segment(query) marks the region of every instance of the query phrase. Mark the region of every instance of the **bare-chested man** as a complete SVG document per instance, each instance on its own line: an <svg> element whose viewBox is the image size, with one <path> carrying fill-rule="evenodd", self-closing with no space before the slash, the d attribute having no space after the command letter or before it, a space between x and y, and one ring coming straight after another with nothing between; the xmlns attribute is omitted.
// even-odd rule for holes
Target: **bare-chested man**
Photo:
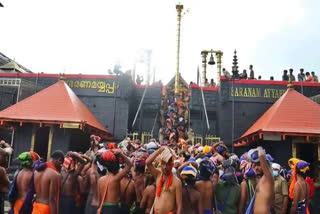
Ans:
<svg viewBox="0 0 320 214"><path fill-rule="evenodd" d="M65 157L64 160L62 174L61 172L62 178L61 188L60 201L60 214L68 214L77 213L76 206L76 195L80 192L80 188L78 180L78 176L79 176L86 162L82 159L81 155L75 152L68 152Z"/></svg>
<svg viewBox="0 0 320 214"><path fill-rule="evenodd" d="M11 146L3 140L1 140L0 143L0 166L4 167L5 169L9 166L8 165L9 156L12 154L13 150Z"/></svg>
<svg viewBox="0 0 320 214"><path fill-rule="evenodd" d="M13 209L15 214L20 212L21 209L29 188L32 176L32 170L33 162L39 159L39 157L37 153L33 152L22 152L17 158L21 163L21 165L22 169L16 174L15 179L14 177L17 187L17 197L13 205ZM10 193L9 196L10 198Z"/></svg>
<svg viewBox="0 0 320 214"><path fill-rule="evenodd" d="M202 203L202 212L200 213L207 214L212 214L213 212L213 205L212 203L213 201L215 184L211 181L215 172L216 172L216 168L214 164L210 159L206 158L200 162L199 167L199 181L196 182L195 186L196 190L200 192L201 199L200 199Z"/></svg>
<svg viewBox="0 0 320 214"><path fill-rule="evenodd" d="M4 167L0 166L0 213L4 213L4 203L5 195L7 194L9 186L9 180L6 169ZM0 154L0 159L2 158Z"/></svg>
<svg viewBox="0 0 320 214"><path fill-rule="evenodd" d="M98 151L100 149L100 145L99 144L101 139L100 137L95 135L91 135L90 138L90 147L88 151L86 151L85 155L92 159Z"/></svg>
<svg viewBox="0 0 320 214"><path fill-rule="evenodd" d="M99 207L98 185L98 181L100 177L104 176L106 173L106 169L104 169L102 165L99 165L100 167L97 166L97 160L98 159L94 158L90 169L88 170L86 175L84 179L85 180L84 183L88 183L89 193L87 200L85 212L85 214L96 214Z"/></svg>
<svg viewBox="0 0 320 214"><path fill-rule="evenodd" d="M61 181L62 177L60 173L61 168L64 161L64 155L62 151L56 151L52 153L51 158L46 164L46 168L42 171L36 171L34 175L34 182L36 195L36 199L33 205L33 209L32 214L59 214L59 193Z"/></svg>
<svg viewBox="0 0 320 214"><path fill-rule="evenodd" d="M308 169L309 171L309 166L310 164L302 160L296 159L298 161L294 164L292 176L293 175L294 176L290 185L289 193L289 197L293 200L292 205L290 210L290 214L306 214L310 202L309 193L309 188L307 183L305 180L305 174ZM289 161L290 162L291 158Z"/></svg>
<svg viewBox="0 0 320 214"><path fill-rule="evenodd" d="M162 147L149 156L146 162L148 168L150 172L155 179L157 184L156 195L155 202L154 200L153 214L166 214L170 213L182 214L182 185L180 180L175 176L172 173L173 164L174 158L172 150L166 147ZM161 154L161 171L155 168L153 164L154 160Z"/></svg>
<svg viewBox="0 0 320 214"><path fill-rule="evenodd" d="M254 194L256 186L256 178L254 172L252 168L252 164L247 160L241 160L240 165L240 169L242 172L244 178L243 179L240 185L241 189L241 193L239 205L239 212L243 214L249 204Z"/></svg>
<svg viewBox="0 0 320 214"><path fill-rule="evenodd" d="M121 197L120 195L121 203L121 209L123 214L128 213L130 213L130 209L132 205L136 198L136 195L134 181L133 181L131 173L129 172L125 177L121 179L120 183L120 187Z"/></svg>
<svg viewBox="0 0 320 214"><path fill-rule="evenodd" d="M102 155L102 161L103 165L107 168L108 172L106 176L101 177L98 182L98 186L100 206L98 213L107 214L121 214L120 201L120 182L127 174L130 170L132 166L131 161L118 149L106 150ZM119 158L123 159L126 165L120 172L119 170Z"/></svg>
<svg viewBox="0 0 320 214"><path fill-rule="evenodd" d="M145 185L145 159L141 158L139 158L134 161L134 169L132 169L132 173L134 181L134 184L136 196L136 203L137 207L135 211L135 214L142 214L143 212L144 211L140 209L140 203L142 199L144 189Z"/></svg>
<svg viewBox="0 0 320 214"><path fill-rule="evenodd" d="M144 214L149 214L153 205L155 197L156 191L155 179L151 175L147 175L149 176L146 176L146 187L143 193L143 196L140 204L140 208L144 210Z"/></svg>
<svg viewBox="0 0 320 214"><path fill-rule="evenodd" d="M4 140L0 141L0 213L4 213L4 203L5 195L7 194L9 186L9 181L7 173L8 161L9 155L11 155L12 151L13 151L10 145L5 142Z"/></svg>
<svg viewBox="0 0 320 214"><path fill-rule="evenodd" d="M274 182L270 163L267 159L266 154L263 148L262 147L258 147L258 148L254 150L249 150L248 155L252 163L252 167L254 171L258 181L257 183L255 197L251 200L254 200L253 209L253 213L262 214L269 214L272 203L272 201L274 193ZM250 209L250 205L249 208L247 209Z"/></svg>
<svg viewBox="0 0 320 214"><path fill-rule="evenodd" d="M80 193L79 191L80 198L78 198L78 204L77 204L79 207L79 214L85 214L87 199L89 195L90 189L89 181L86 178L87 173L90 169L92 165L92 159L89 157L80 153L81 156L84 162L84 166L79 176L78 177L79 189Z"/></svg>
<svg viewBox="0 0 320 214"><path fill-rule="evenodd" d="M178 168L178 173L179 177L182 181L183 186L182 189L182 194L183 206L182 213L187 214L197 214L202 213L202 202L200 199L200 192L195 189L196 178L197 172L197 166L196 162L187 162L183 164Z"/></svg>

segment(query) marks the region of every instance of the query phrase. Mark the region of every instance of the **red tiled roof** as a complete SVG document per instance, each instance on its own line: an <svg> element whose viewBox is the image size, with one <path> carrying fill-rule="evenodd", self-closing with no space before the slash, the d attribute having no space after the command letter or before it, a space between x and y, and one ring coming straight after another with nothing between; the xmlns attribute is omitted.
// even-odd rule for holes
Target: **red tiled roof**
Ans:
<svg viewBox="0 0 320 214"><path fill-rule="evenodd" d="M90 126L103 134L110 135L107 131L82 102L62 79L55 84L17 103L0 112L0 118L1 124L5 121L30 122L31 123L50 123L62 125L64 123L77 123L83 126Z"/></svg>
<svg viewBox="0 0 320 214"><path fill-rule="evenodd" d="M320 136L320 106L309 98L305 96L293 89L289 89L256 121L238 140L237 138L236 142L241 142L254 136L259 135L266 133L278 133L284 135L290 135L313 136Z"/></svg>

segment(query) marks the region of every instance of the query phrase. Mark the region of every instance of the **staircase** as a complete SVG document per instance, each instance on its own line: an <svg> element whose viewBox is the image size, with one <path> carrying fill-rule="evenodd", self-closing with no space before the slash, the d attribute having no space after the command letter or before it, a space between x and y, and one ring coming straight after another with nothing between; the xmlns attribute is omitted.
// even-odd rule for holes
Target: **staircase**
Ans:
<svg viewBox="0 0 320 214"><path fill-rule="evenodd" d="M159 139L160 143L166 142L170 144L182 143L186 141L193 142L192 135L188 132L189 128L189 102L190 98L189 91L184 91L180 92L178 96L174 95L172 88L168 87L164 96L162 97L160 113L161 128L159 131Z"/></svg>

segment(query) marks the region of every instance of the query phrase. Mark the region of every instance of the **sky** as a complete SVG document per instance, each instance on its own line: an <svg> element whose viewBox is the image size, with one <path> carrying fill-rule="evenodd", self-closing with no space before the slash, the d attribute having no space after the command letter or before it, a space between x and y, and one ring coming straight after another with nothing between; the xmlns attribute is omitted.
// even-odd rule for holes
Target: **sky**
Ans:
<svg viewBox="0 0 320 214"><path fill-rule="evenodd" d="M152 50L152 56L151 71L155 70L156 80L161 79L165 84L174 76L176 69L176 49L177 15L175 6L178 1L172 0L61 0L0 0L5 7L0 9L0 52L15 60L35 73L60 73L105 74L117 63L121 63L123 71L131 69L136 65L137 74L145 74L147 65L140 61L144 50ZM318 10L320 6L320 0L209 0L180 0L184 7L181 28L180 72L187 82L196 80L198 66L201 67L201 52L204 48L223 51L222 66L231 72L233 52L237 50L240 71L247 69L251 63L254 67L256 76L261 75L263 79L268 79L273 76L280 81L283 69L293 68L296 75L300 68L320 74L320 14ZM208 66L207 79L216 78L216 66Z"/></svg>

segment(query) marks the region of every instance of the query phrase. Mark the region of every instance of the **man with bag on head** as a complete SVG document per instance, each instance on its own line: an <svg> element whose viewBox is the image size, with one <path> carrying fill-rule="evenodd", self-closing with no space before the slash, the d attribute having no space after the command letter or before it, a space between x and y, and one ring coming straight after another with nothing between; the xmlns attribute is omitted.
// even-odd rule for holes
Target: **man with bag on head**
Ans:
<svg viewBox="0 0 320 214"><path fill-rule="evenodd" d="M153 210L149 213L156 214L182 214L182 188L181 181L177 177L172 174L172 171L174 159L174 154L172 150L166 147L162 147L156 151L147 158L146 162L147 166L150 171L151 175L155 178L157 186L156 189L156 197L154 203ZM160 158L161 162L161 171L155 168L153 164L154 160L161 154Z"/></svg>
<svg viewBox="0 0 320 214"><path fill-rule="evenodd" d="M74 152L68 152L65 157L61 174L62 176L61 190L60 199L60 214L70 214L75 213L77 212L76 207L76 196L79 192L79 183L78 178L83 168L86 163L86 159L83 158L84 156L78 153Z"/></svg>
<svg viewBox="0 0 320 214"><path fill-rule="evenodd" d="M310 213L308 208L310 201L309 194L309 190L307 182L305 180L305 174L309 169L309 165L311 164L307 162L299 159L293 158L291 158L288 162L289 167L292 169L292 178L289 189L289 196L291 200L292 198L292 205L290 210L290 214L308 214Z"/></svg>
<svg viewBox="0 0 320 214"><path fill-rule="evenodd" d="M205 214L213 214L213 205L214 193L216 184L215 180L215 176L217 176L217 169L214 163L208 158L203 158L199 164L199 169L198 167L199 175L199 180L196 182L195 187L200 193L200 199L202 203L202 207L203 209L202 213Z"/></svg>
<svg viewBox="0 0 320 214"><path fill-rule="evenodd" d="M219 180L216 186L215 191L215 195L217 202L217 209L221 212L219 213L228 214L241 214L239 207L240 203L241 189L236 176L235 171L235 167L236 167L238 163L234 160L229 158L228 160L225 160L222 164L224 171L224 173Z"/></svg>
<svg viewBox="0 0 320 214"><path fill-rule="evenodd" d="M106 167L108 172L105 176L101 177L98 181L98 186L100 206L97 214L121 214L120 199L120 193L121 195L120 187L120 183L121 179L125 177L130 170L132 166L130 159L125 156L120 149L113 149L104 151L99 161L102 165ZM120 167L119 163L119 159L123 159L126 165L121 171L119 171Z"/></svg>
<svg viewBox="0 0 320 214"><path fill-rule="evenodd" d="M8 178L7 171L9 157L12 153L13 150L9 144L2 140L0 142L0 213L4 213L4 200L6 196L8 191L9 183L10 183Z"/></svg>
<svg viewBox="0 0 320 214"><path fill-rule="evenodd" d="M265 153L264 149L261 146L256 149L251 149L248 153L249 158L252 163L252 167L257 179L257 184L255 194L252 199L246 212L246 214L253 213L265 214L269 214L273 198L274 192L274 184L272 172L271 167L271 163L273 160L271 156Z"/></svg>
<svg viewBox="0 0 320 214"><path fill-rule="evenodd" d="M197 174L197 169L198 165L197 164L194 160L193 158L190 158L188 162L186 162L179 167L178 170L178 175L181 180L183 185L182 190L182 195L183 207L182 212L185 214L193 214L202 213L202 202L200 199L200 192L195 189L196 178Z"/></svg>
<svg viewBox="0 0 320 214"><path fill-rule="evenodd" d="M9 199L12 204L14 214L19 214L24 202L24 200L27 194L32 177L33 169L32 169L34 161L38 160L39 159L39 155L37 153L33 152L23 152L16 158L21 162L21 166L22 168L20 171L16 173L13 183L10 185L16 185L10 187L9 195Z"/></svg>

